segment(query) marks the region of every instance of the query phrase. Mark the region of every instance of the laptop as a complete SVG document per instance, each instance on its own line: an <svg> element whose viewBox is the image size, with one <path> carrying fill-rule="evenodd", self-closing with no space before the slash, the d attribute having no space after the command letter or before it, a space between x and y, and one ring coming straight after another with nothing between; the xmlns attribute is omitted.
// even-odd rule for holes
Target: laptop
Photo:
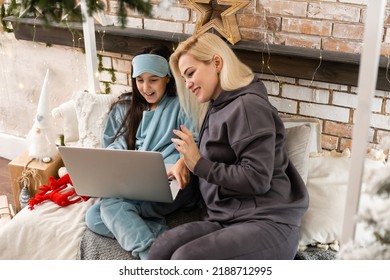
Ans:
<svg viewBox="0 0 390 280"><path fill-rule="evenodd" d="M165 165L162 154L158 152L126 150L119 150L99 148L90 148L63 146L59 146L58 149L74 187L78 195L103 198L112 197L117 197L129 199L169 203L173 202L179 191L178 184L176 180L167 177L167 170L173 165Z"/></svg>

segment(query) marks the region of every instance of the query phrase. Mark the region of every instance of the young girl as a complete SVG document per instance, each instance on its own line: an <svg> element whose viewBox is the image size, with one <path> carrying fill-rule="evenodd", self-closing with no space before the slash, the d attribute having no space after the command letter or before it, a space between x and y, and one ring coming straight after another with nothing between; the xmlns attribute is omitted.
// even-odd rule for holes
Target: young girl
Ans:
<svg viewBox="0 0 390 280"><path fill-rule="evenodd" d="M200 103L210 103L209 109L199 134L199 148L194 140L191 132L183 125L180 130L174 130L177 137L173 139L187 166L199 179L199 187L207 212L203 221L184 224L164 232L153 244L150 253L150 259L294 259L298 245L300 221L308 206L308 194L303 181L288 157L285 145L285 129L276 109L270 104L265 86L252 72L250 68L243 64L224 41L215 34L205 33L198 36L194 36L181 43L170 58L170 65L178 86L180 97L184 100L194 95Z"/></svg>
<svg viewBox="0 0 390 280"><path fill-rule="evenodd" d="M86 216L86 223L89 229L101 235L117 239L120 245L126 250L132 252L133 256L143 259L147 259L149 247L158 235L166 230L164 216L176 210L181 207L195 205L197 198L196 192L189 186L184 188L190 181L190 173L170 139L174 137L173 129L177 129L182 125L193 127L180 109L174 80L171 76L168 61L171 52L167 47L163 46L145 48L136 54L132 61L132 84L133 92L125 94L113 105L108 117L103 136L103 145L109 149L130 149L162 152L165 164L174 164L167 175L176 177L181 189L175 201L171 204L130 200L119 198L104 198L88 209ZM144 170L149 173L153 177L153 170Z"/></svg>

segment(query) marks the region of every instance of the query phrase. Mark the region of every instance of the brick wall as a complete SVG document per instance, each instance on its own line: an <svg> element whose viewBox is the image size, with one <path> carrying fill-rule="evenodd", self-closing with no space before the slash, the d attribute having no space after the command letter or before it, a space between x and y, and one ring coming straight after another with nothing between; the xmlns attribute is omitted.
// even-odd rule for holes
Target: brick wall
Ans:
<svg viewBox="0 0 390 280"><path fill-rule="evenodd" d="M321 119L322 125L322 148L329 150L336 150L340 151L351 146L352 129L354 120L354 115L357 104L357 88L349 86L308 81L304 80L278 77L267 75L262 76L269 93L271 103L283 114L313 117ZM371 127L369 133L370 146L380 148L380 146L374 145L382 139L390 136L390 113L389 109L390 101L390 96L388 92L376 91L374 99L372 101L372 110Z"/></svg>
<svg viewBox="0 0 390 280"><path fill-rule="evenodd" d="M290 0L252 0L246 7L238 12L236 16L242 39L266 42L273 44L279 44L320 49L334 51L354 53L361 51L364 25L366 18L366 6L369 0L324 0L320 1ZM145 18L133 11L129 11L129 16L127 26L155 30L192 34L197 20L197 14L190 9L186 0L172 0L172 6L167 10L159 6L159 0L154 0L153 19ZM383 54L390 54L389 46L384 43L390 43L390 0L387 5L385 20L385 27L383 31ZM118 1L106 1L108 18L115 24L115 13Z"/></svg>
<svg viewBox="0 0 390 280"><path fill-rule="evenodd" d="M361 49L366 13L367 0L290 1L260 0L252 0L248 6L238 12L237 18L242 40L265 41L271 44L280 44L342 52L359 53ZM267 75L259 73L264 81L268 90L272 104L283 114L320 118L322 125L322 145L324 149L340 151L351 146L352 129L357 101L357 88L349 86ZM186 1L174 1L173 5L168 11L158 7L158 1L154 1L155 5L153 19L147 19L133 12L129 13L128 26L147 29L192 34L198 16L186 5ZM372 104L372 110L371 127L369 132L370 146L376 146L384 136L390 136L390 93L381 91L376 91ZM101 73L101 84L113 91L130 90L129 80L130 58L115 54L104 54L103 63L103 69L113 69L117 78L115 84L110 81L112 75L106 70ZM382 55L388 55L390 50L390 13L390 1L388 1L385 19L385 27L383 33ZM116 1L108 1L108 15L112 21Z"/></svg>

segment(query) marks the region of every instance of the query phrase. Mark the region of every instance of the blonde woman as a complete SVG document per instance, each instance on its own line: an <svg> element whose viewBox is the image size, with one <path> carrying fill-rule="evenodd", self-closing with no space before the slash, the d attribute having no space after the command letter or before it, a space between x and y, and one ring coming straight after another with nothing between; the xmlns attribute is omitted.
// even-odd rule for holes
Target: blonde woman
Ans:
<svg viewBox="0 0 390 280"><path fill-rule="evenodd" d="M294 259L298 245L300 221L308 206L308 192L299 174L288 158L285 146L285 129L276 109L269 103L266 88L250 69L240 61L226 43L219 36L209 33L188 38L179 46L170 58L170 66L176 81L180 101L186 112L194 115L202 111L197 108L194 98L201 104L210 104L199 134L199 144L197 145L190 131L183 125L180 130L173 130L177 137L172 139L184 159L186 165L199 179L199 186L204 203L205 214L202 221L185 224L167 231L160 235L150 248L149 259Z"/></svg>

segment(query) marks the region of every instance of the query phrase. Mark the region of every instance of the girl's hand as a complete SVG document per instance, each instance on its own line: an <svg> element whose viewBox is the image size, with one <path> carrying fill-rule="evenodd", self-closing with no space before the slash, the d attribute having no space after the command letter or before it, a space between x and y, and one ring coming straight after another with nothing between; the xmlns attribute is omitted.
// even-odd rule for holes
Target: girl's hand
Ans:
<svg viewBox="0 0 390 280"><path fill-rule="evenodd" d="M173 130L173 133L177 135L180 138L172 138L171 141L175 143L177 151L178 151L183 155L184 161L188 169L192 172L193 172L195 166L198 161L201 157L201 155L192 135L190 131L183 125L180 126L181 130Z"/></svg>
<svg viewBox="0 0 390 280"><path fill-rule="evenodd" d="M178 183L180 189L184 189L186 187L190 180L190 174L189 170L186 165L183 158L180 158L170 169L167 173L168 177L174 176Z"/></svg>

